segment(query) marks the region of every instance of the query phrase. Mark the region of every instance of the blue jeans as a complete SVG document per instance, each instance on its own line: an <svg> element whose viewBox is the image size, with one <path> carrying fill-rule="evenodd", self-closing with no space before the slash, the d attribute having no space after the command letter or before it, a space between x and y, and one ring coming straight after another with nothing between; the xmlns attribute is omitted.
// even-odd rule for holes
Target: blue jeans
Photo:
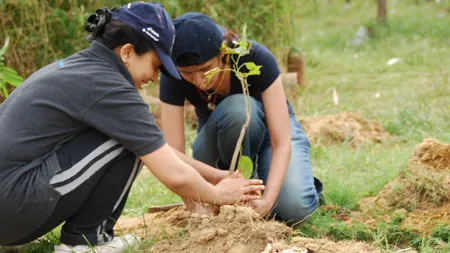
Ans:
<svg viewBox="0 0 450 253"><path fill-rule="evenodd" d="M291 224L296 223L304 219L314 211L319 206L319 197L314 184L314 179L310 163L310 144L290 105L289 106L291 137L291 158L286 176L275 205L272 214L277 219ZM246 117L245 113L244 98L243 94L236 94L228 97L221 102L203 125L199 125L199 131L193 147L193 154L194 158L219 169L229 169L235 146ZM243 141L243 154L250 157L254 162L254 175L261 179L266 183L269 171L272 154L272 150L269 133L266 122L264 110L262 103L250 97L251 103L251 120Z"/></svg>

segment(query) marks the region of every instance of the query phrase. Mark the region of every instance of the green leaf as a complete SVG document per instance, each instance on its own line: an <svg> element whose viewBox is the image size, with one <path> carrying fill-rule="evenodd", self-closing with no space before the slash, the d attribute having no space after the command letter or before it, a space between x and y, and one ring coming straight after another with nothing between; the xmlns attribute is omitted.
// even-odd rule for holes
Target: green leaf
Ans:
<svg viewBox="0 0 450 253"><path fill-rule="evenodd" d="M222 70L218 67L215 68L204 73L205 78L207 83L209 83L214 75L220 72Z"/></svg>
<svg viewBox="0 0 450 253"><path fill-rule="evenodd" d="M18 87L23 81L22 77L20 77L14 69L8 67L4 67L1 69L3 72L3 73L5 81L15 87Z"/></svg>
<svg viewBox="0 0 450 253"><path fill-rule="evenodd" d="M239 47L233 48L228 47L228 46L225 41L223 43L222 41L221 51L225 53L226 54L240 54L242 50Z"/></svg>
<svg viewBox="0 0 450 253"><path fill-rule="evenodd" d="M7 89L6 86L3 86L1 87L2 91L4 97L7 98L9 94Z"/></svg>
<svg viewBox="0 0 450 253"><path fill-rule="evenodd" d="M253 163L249 156L241 156L238 162L238 169L241 174L247 179L248 179L251 177L253 170Z"/></svg>
<svg viewBox="0 0 450 253"><path fill-rule="evenodd" d="M0 51L0 56L3 56L6 52L8 48L9 44L9 42L10 38L8 37L6 37L4 44L1 50Z"/></svg>
<svg viewBox="0 0 450 253"><path fill-rule="evenodd" d="M243 65L247 68L248 72L246 73L240 73L244 78L249 76L252 75L260 75L261 73L260 68L261 70L262 65L257 65L253 62L247 62Z"/></svg>
<svg viewBox="0 0 450 253"><path fill-rule="evenodd" d="M239 45L235 48L229 48L225 41L223 43L222 41L221 51L225 53L226 54L235 54L243 56L244 55L248 54L250 52L251 44L252 46L251 42L242 39L238 42L234 42L234 44Z"/></svg>

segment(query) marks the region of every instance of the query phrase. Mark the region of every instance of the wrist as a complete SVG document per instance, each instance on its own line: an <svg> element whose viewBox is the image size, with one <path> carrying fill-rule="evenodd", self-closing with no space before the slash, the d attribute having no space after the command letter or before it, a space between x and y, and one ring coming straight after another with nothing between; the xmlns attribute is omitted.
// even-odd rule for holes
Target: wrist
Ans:
<svg viewBox="0 0 450 253"><path fill-rule="evenodd" d="M273 205L274 204L275 204L277 198L278 197L272 194L265 194L268 192L264 192L263 197L262 199L267 202Z"/></svg>
<svg viewBox="0 0 450 253"><path fill-rule="evenodd" d="M215 175L214 182L211 183L215 185L217 184L228 176L228 172L223 170L215 169L216 171Z"/></svg>
<svg viewBox="0 0 450 253"><path fill-rule="evenodd" d="M221 190L217 187L214 186L212 191L211 194L212 198L205 202L212 205L221 205L222 201L222 194Z"/></svg>

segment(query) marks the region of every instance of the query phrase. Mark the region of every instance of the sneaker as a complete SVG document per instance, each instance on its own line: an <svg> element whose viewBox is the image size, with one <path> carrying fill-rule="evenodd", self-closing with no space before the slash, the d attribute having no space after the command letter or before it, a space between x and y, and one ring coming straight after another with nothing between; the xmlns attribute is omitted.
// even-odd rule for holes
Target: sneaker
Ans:
<svg viewBox="0 0 450 253"><path fill-rule="evenodd" d="M321 181L318 178L314 177L314 184L319 197L319 206L322 206L326 204L325 197L323 193L323 185Z"/></svg>
<svg viewBox="0 0 450 253"><path fill-rule="evenodd" d="M101 245L91 246L84 245L80 245L72 246L64 244L58 245L54 247L54 252L57 253L89 253L93 252L98 253L119 253L123 252L128 249L136 249L139 245L140 239L134 235L130 234L116 237L111 241Z"/></svg>

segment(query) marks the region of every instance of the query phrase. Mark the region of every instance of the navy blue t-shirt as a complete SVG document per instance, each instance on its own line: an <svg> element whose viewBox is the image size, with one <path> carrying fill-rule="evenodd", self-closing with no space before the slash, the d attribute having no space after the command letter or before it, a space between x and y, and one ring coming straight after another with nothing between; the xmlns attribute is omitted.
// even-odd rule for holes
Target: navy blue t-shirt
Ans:
<svg viewBox="0 0 450 253"><path fill-rule="evenodd" d="M249 85L249 90L250 96L259 101L261 101L261 93L265 91L278 77L280 75L280 71L274 55L264 46L251 40L252 44L250 53L241 57L238 63L238 66L246 62L253 62L257 65L261 65L261 74L249 76L247 80ZM195 107L200 124L206 121L212 112L207 107L208 102L202 97L196 87L196 86L185 80L176 80L161 73L160 86L160 99L165 103L178 106L183 106L186 99ZM231 74L230 87L230 91L229 95L238 94L242 94L242 88L240 82L233 72ZM226 97L217 95L216 106ZM203 96L206 97L205 93L203 91Z"/></svg>

